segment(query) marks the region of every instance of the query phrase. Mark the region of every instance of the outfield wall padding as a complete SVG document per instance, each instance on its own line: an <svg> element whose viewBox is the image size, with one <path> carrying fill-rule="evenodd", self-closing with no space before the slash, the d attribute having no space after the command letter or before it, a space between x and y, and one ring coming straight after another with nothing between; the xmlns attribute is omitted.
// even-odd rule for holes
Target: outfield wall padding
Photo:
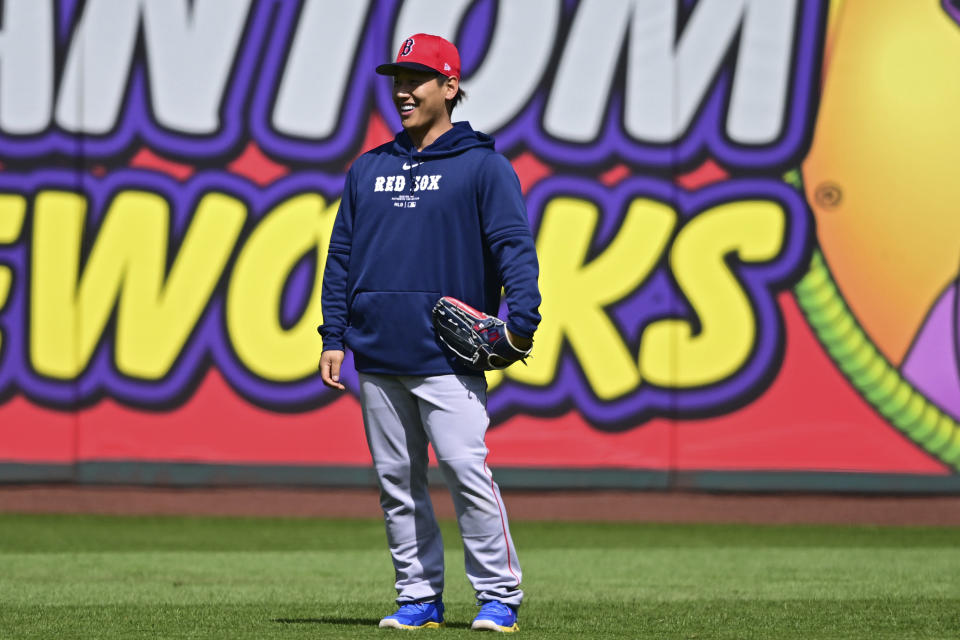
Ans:
<svg viewBox="0 0 960 640"><path fill-rule="evenodd" d="M276 0L125 3L7 0L3 3L0 108L0 483L71 482L85 484L370 486L373 481L357 397L358 376L349 352L342 371L345 393L323 387L319 377L322 272L347 170L359 155L390 140L401 127L389 80L373 68L417 44L409 33L433 32L453 40L460 50L466 99L453 114L489 134L517 173L538 252L543 319L527 364L488 374L490 464L505 487L717 491L960 493L960 182L955 176L960 96L960 13L953 2L884 0L668 0L652 15L633 3L482 0L454 3Z"/></svg>

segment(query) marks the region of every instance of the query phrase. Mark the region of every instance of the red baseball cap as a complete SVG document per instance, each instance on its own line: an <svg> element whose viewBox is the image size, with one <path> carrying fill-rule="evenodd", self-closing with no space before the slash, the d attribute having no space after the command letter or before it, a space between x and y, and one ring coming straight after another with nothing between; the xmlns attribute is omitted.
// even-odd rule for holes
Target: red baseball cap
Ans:
<svg viewBox="0 0 960 640"><path fill-rule="evenodd" d="M396 62L383 64L376 67L376 73L383 75L396 75L397 71L402 68L435 72L445 76L453 76L460 80L460 58L457 48L450 42L445 39L435 35L420 33L409 37L402 44L396 58Z"/></svg>

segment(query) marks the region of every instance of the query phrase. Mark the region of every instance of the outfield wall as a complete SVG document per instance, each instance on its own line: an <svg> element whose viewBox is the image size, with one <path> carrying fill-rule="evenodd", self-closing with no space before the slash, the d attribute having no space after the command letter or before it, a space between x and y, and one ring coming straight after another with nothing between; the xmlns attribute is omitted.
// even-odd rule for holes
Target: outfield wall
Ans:
<svg viewBox="0 0 960 640"><path fill-rule="evenodd" d="M960 95L960 4L952 0L584 0L374 1L304 0L5 0L0 31L0 482L365 485L372 483L349 354L343 395L324 388L318 378L321 271L346 169L359 153L389 139L399 127L387 80L372 73L414 31L441 33L461 47L467 100L455 115L492 135L520 176L540 257L543 320L529 364L488 376L491 462L504 486L771 491L960 492L960 300L956 296L960 249L960 184L955 175Z"/></svg>

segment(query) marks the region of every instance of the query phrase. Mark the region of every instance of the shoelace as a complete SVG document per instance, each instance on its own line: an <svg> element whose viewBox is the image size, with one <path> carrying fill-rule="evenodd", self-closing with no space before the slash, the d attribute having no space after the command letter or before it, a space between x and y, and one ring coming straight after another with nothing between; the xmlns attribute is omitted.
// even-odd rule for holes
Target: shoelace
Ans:
<svg viewBox="0 0 960 640"><path fill-rule="evenodd" d="M512 615L513 611L506 605L498 601L488 601L481 607L481 611L485 613L492 613L498 615Z"/></svg>
<svg viewBox="0 0 960 640"><path fill-rule="evenodd" d="M415 612L420 613L424 612L426 608L428 603L408 603L400 606L397 613L406 613L411 614Z"/></svg>

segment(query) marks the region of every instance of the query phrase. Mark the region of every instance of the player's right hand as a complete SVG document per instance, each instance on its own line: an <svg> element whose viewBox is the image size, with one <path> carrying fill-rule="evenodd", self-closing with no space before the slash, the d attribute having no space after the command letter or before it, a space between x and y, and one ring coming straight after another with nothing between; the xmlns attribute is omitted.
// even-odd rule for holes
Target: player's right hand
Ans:
<svg viewBox="0 0 960 640"><path fill-rule="evenodd" d="M344 351L340 350L327 350L322 353L319 366L323 383L328 387L340 390L345 390L344 386L340 381L340 376L341 366L344 359Z"/></svg>

